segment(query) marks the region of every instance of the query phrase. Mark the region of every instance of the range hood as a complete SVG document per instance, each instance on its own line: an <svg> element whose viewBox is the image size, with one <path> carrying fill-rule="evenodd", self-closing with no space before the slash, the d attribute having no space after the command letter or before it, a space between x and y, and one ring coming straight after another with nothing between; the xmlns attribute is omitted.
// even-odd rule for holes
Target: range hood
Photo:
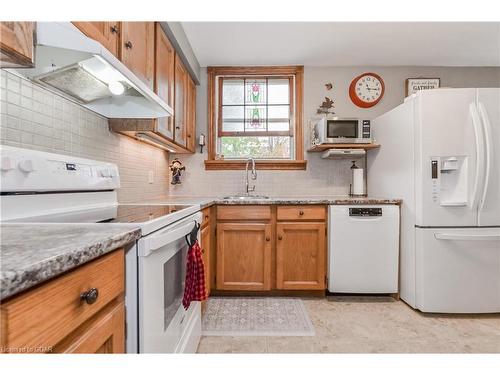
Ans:
<svg viewBox="0 0 500 375"><path fill-rule="evenodd" d="M119 60L99 43L87 37L69 22L37 22L35 60L35 68L14 69L16 73L29 79L87 108L108 118L137 119L149 119L173 116L173 110Z"/></svg>

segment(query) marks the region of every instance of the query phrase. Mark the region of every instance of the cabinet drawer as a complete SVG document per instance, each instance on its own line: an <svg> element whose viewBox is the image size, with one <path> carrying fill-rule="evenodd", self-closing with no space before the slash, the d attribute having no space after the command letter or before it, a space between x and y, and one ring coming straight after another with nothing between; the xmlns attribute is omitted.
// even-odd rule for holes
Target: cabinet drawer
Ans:
<svg viewBox="0 0 500 375"><path fill-rule="evenodd" d="M277 221L310 220L326 220L326 210L325 206L277 206Z"/></svg>
<svg viewBox="0 0 500 375"><path fill-rule="evenodd" d="M206 208L202 210L202 220L201 227L204 227L210 223L210 208Z"/></svg>
<svg viewBox="0 0 500 375"><path fill-rule="evenodd" d="M118 250L93 261L21 295L1 305L1 326L7 328L2 332L0 345L14 348L25 347L43 347L47 351L71 332L95 314L124 291L124 250ZM97 300L90 304L80 299L80 295L92 288L96 288L98 292Z"/></svg>
<svg viewBox="0 0 500 375"><path fill-rule="evenodd" d="M237 205L233 206L217 206L217 219L220 220L270 220L271 216L271 210L270 206L248 206Z"/></svg>

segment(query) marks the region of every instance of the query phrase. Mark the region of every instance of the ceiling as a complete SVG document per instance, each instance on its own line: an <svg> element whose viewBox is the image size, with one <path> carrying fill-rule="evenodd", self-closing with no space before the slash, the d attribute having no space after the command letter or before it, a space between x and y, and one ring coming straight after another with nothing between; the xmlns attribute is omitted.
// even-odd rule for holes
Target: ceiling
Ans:
<svg viewBox="0 0 500 375"><path fill-rule="evenodd" d="M377 22L238 22L183 22L182 25L197 58L201 66L224 65L276 65L297 64L309 66L495 66L500 66L500 23L459 22L457 23Z"/></svg>

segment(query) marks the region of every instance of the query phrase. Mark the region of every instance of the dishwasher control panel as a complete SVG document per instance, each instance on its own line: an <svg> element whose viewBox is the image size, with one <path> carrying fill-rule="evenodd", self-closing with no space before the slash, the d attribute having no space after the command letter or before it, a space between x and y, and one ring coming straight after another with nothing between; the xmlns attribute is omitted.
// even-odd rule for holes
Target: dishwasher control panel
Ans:
<svg viewBox="0 0 500 375"><path fill-rule="evenodd" d="M361 207L359 208L349 208L349 216L366 217L382 216L382 208L376 207L377 208L371 207Z"/></svg>

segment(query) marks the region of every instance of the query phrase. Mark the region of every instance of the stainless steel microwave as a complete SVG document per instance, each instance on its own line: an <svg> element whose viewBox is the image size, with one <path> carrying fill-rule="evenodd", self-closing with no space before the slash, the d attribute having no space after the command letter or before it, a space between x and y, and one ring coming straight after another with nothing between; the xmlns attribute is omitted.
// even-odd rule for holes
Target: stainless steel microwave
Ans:
<svg viewBox="0 0 500 375"><path fill-rule="evenodd" d="M349 118L341 118L336 117L332 118L323 118L314 125L314 136L316 144L341 143L372 143L371 129L370 120L365 120Z"/></svg>

